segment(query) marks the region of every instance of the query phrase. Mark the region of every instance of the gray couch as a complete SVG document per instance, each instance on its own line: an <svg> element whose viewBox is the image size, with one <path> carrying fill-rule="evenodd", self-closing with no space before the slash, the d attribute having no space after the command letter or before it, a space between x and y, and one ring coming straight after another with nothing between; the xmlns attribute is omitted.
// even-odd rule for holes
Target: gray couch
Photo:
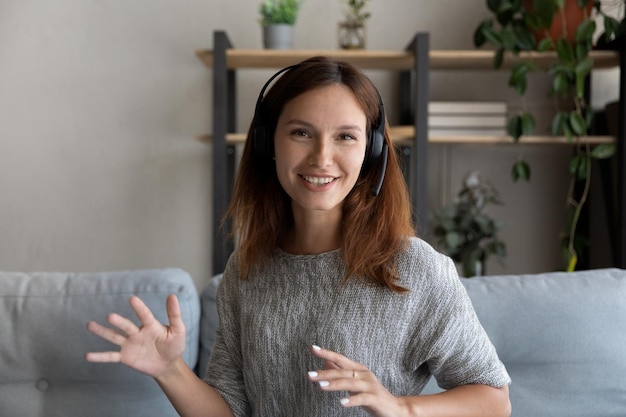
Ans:
<svg viewBox="0 0 626 417"><path fill-rule="evenodd" d="M176 416L175 412L154 381L120 365L91 364L84 361L84 352L108 350L115 347L85 331L85 323L92 318L104 323L107 313L114 311L133 317L127 301L131 294L138 294L162 321L166 321L164 302L167 295L174 292L178 295L187 329L186 362L201 374L206 365L216 324L215 295L219 277L213 278L199 296L189 275L177 269L80 274L42 273L0 273L0 416L57 417ZM510 389L514 417L626 417L626 270L606 269L568 274L560 273L520 276L498 276L463 279L477 312L513 379ZM429 393L437 390L433 380L426 389Z"/></svg>

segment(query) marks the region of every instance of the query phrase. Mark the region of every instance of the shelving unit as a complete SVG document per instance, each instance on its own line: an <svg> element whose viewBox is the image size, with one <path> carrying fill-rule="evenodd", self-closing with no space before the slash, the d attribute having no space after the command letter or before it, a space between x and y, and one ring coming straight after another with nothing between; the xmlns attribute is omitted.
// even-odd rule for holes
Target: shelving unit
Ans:
<svg viewBox="0 0 626 417"><path fill-rule="evenodd" d="M231 195L235 166L235 145L245 143L245 133L236 133L236 81L235 70L244 68L277 69L294 64L314 55L325 55L350 62L363 69L374 69L396 71L400 74L400 118L402 125L391 127L389 134L393 142L404 150L408 169L406 175L413 206L416 213L426 213L428 209L427 192L428 143L465 144L513 144L509 137L448 137L428 138L428 86L429 72L435 70L480 71L493 70L493 51L430 50L428 33L417 33L404 51L302 50L258 50L234 49L225 32L217 31L214 35L214 50L197 50L196 55L213 73L213 134L197 137L204 142L211 142L213 147L213 273L223 272L228 255L232 250L220 225ZM618 136L618 190L617 203L619 216L615 243L615 266L626 268L626 225L622 214L626 209L626 192L625 117L624 100L620 100L620 128ZM595 69L624 67L624 54L611 51L593 51L592 55ZM523 142L537 144L569 144L564 137L532 136L523 138ZM531 53L521 57L533 59L541 67L547 67L555 61L555 53ZM615 138L607 136L591 136L583 139L583 143L596 144L614 142ZM620 98L624 97L626 82L621 70ZM502 68L509 68L516 58L507 56ZM427 227L424 223L417 227Z"/></svg>

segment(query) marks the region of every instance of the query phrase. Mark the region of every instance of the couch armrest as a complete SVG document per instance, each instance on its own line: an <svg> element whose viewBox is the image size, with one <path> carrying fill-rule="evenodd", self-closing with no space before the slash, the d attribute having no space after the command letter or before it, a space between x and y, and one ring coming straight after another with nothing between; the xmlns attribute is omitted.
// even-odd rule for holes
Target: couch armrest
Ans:
<svg viewBox="0 0 626 417"><path fill-rule="evenodd" d="M626 270L611 268L580 271L571 273L561 272L527 275L488 276L462 279L478 316L512 378L510 389L512 416L589 417L623 417L626 413ZM432 380L427 388L429 393L437 391Z"/></svg>
<svg viewBox="0 0 626 417"><path fill-rule="evenodd" d="M85 327L87 320L94 320L106 325L107 313L116 312L138 321L128 302L129 296L136 294L145 302L161 322L166 323L165 299L171 292L178 296L187 330L187 346L184 358L192 368L196 365L199 331L199 301L193 281L187 273L178 269L164 269L77 274L59 273L0 273L0 391L0 410L2 415L25 416L176 416L174 409L153 380L122 365L89 363L85 361L84 354L89 351L117 350L117 347L88 332Z"/></svg>

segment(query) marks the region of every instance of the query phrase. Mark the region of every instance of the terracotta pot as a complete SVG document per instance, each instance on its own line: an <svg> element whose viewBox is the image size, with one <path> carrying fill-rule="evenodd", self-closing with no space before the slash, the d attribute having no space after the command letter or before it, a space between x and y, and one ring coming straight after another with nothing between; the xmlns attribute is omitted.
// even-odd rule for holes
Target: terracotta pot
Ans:
<svg viewBox="0 0 626 417"><path fill-rule="evenodd" d="M570 43L575 43L576 30L579 25L583 22L586 17L590 16L593 9L593 1L589 1L589 3L585 9L579 8L577 4L577 0L565 0L565 5L564 9L567 34L566 40ZM553 40L563 37L563 20L560 12L557 12L552 22L551 26L547 32ZM537 41L544 39L546 34L545 31L534 31ZM531 11L533 8L533 0L524 0L524 6Z"/></svg>

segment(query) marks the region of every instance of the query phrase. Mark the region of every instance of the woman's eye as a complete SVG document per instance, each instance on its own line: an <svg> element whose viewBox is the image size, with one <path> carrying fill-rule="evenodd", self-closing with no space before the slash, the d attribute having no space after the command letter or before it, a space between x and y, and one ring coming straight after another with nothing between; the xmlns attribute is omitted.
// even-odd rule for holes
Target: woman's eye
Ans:
<svg viewBox="0 0 626 417"><path fill-rule="evenodd" d="M356 137L352 135L348 134L342 134L338 137L342 140L349 141L356 140Z"/></svg>
<svg viewBox="0 0 626 417"><path fill-rule="evenodd" d="M306 130L302 129L294 129L291 134L295 136L303 137L307 137L310 136Z"/></svg>

